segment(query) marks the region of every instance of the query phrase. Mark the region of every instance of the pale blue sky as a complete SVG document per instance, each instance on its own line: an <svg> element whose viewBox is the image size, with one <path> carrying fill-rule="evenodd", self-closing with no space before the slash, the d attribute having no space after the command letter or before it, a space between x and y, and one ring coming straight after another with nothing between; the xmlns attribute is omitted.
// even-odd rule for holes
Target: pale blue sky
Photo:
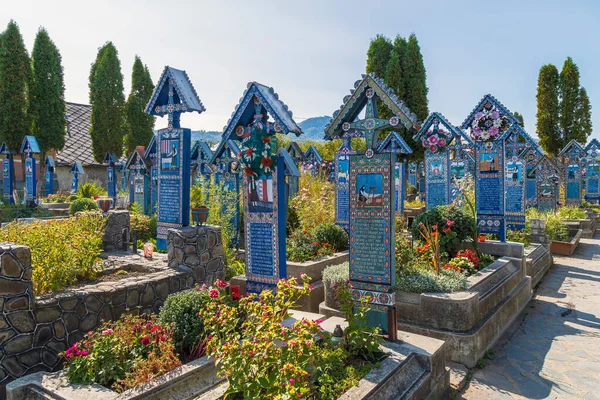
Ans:
<svg viewBox="0 0 600 400"><path fill-rule="evenodd" d="M293 111L298 122L308 117L332 114L364 70L369 42L378 32L390 37L417 33L427 71L430 111L439 111L458 126L484 94L492 93L511 110L523 113L528 133L535 135L536 89L539 67L551 62L560 69L566 57L571 56L580 68L581 80L591 98L595 136L600 139L600 23L600 2L571 0L437 1L317 1L176 1L172 7L163 1L20 1L2 4L0 25L3 29L11 18L18 22L30 52L38 26L45 26L63 55L67 101L88 103L88 72L100 45L111 39L119 51L128 94L133 57L137 53L149 67L155 82L166 64L187 71L207 109L201 116L182 116L182 126L194 129L222 130L249 81L255 80L273 87ZM158 119L156 128L164 127L167 122Z"/></svg>

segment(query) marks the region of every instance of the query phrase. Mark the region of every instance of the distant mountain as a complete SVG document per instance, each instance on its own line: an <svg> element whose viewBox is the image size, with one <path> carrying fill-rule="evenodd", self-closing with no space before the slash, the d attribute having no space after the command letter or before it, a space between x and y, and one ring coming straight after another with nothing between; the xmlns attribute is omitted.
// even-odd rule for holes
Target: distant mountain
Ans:
<svg viewBox="0 0 600 400"><path fill-rule="evenodd" d="M324 134L324 129L326 125L331 121L331 117L327 116L322 116L320 117L315 117L309 118L303 121L298 124L304 133L298 138L293 140L323 140Z"/></svg>
<svg viewBox="0 0 600 400"><path fill-rule="evenodd" d="M191 131L191 143L194 143L196 141L203 141L211 143L214 142L219 144L221 140L222 132L220 131L211 131L200 130L196 131Z"/></svg>

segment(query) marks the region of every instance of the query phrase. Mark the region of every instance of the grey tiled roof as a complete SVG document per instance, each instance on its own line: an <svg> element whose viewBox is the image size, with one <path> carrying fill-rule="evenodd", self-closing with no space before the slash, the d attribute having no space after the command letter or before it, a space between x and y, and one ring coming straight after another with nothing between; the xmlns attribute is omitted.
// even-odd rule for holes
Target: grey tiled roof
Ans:
<svg viewBox="0 0 600 400"><path fill-rule="evenodd" d="M83 166L90 165L102 165L94 160L92 149L92 141L89 133L91 122L91 106L87 105L67 102L66 107L67 133L65 140L65 148L56 154L56 165L72 165L77 161L81 162Z"/></svg>

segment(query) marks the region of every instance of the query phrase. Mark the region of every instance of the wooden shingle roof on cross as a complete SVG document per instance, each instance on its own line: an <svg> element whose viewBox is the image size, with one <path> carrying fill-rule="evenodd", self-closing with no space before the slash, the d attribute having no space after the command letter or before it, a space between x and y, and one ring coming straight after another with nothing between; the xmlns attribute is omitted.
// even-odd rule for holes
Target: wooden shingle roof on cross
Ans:
<svg viewBox="0 0 600 400"><path fill-rule="evenodd" d="M585 151L589 154L587 155L591 155L591 152L595 151L596 153L600 153L600 142L596 139L594 138L589 142L585 148Z"/></svg>
<svg viewBox="0 0 600 400"><path fill-rule="evenodd" d="M471 127L471 125L476 116L488 102L500 112L504 116L508 119L510 125L514 124L518 124L520 122L514 116L511 111L506 108L500 101L490 94L486 94L474 108L461 125L460 128L465 130Z"/></svg>
<svg viewBox="0 0 600 400"><path fill-rule="evenodd" d="M48 155L45 159L45 166L49 168L55 168L55 161L53 157Z"/></svg>
<svg viewBox="0 0 600 400"><path fill-rule="evenodd" d="M2 142L0 146L0 154L9 155L7 154L12 154L13 152L9 150L8 145L5 143L7 142Z"/></svg>
<svg viewBox="0 0 600 400"><path fill-rule="evenodd" d="M428 117L423 123L420 130L413 137L414 141L421 142L431 127L436 127L442 125L454 138L459 140L464 141L469 145L473 145L473 142L469 136L461 129L451 124L441 113L437 112L432 112Z"/></svg>
<svg viewBox="0 0 600 400"><path fill-rule="evenodd" d="M145 148L142 146L137 146L135 150L131 153L124 165L125 169L130 170L136 170L149 169L151 166L151 161L144 157L145 152Z"/></svg>
<svg viewBox="0 0 600 400"><path fill-rule="evenodd" d="M144 158L148 159L151 158L157 154L157 135L153 135L153 136L148 145L145 149Z"/></svg>
<svg viewBox="0 0 600 400"><path fill-rule="evenodd" d="M306 160L306 157L304 153L300 147L297 142L291 141L286 148L286 149L289 154L295 162L301 162Z"/></svg>
<svg viewBox="0 0 600 400"><path fill-rule="evenodd" d="M357 131L363 135L367 142L367 149L377 149L377 132L381 129L398 126L401 122L407 129L417 132L419 128L416 117L410 110L382 80L372 73L367 75L362 75L362 79L355 82L354 87L344 99L340 109L335 111L331 121L325 128L325 136L330 139L342 137L350 132ZM383 119L378 116L376 99L380 100L394 115L388 119ZM366 108L364 120L357 120L360 113Z"/></svg>
<svg viewBox="0 0 600 400"><path fill-rule="evenodd" d="M522 151L523 156L526 152L527 148L531 148L534 151L540 156L544 156L544 151L534 139L525 131L521 125L517 122L512 124L503 134L501 138L502 140L506 140L508 138L512 135L517 135L517 137L521 137L526 143L525 147L528 147Z"/></svg>
<svg viewBox="0 0 600 400"><path fill-rule="evenodd" d="M20 150L21 155L22 154L27 153L40 153L41 151L38 143L36 138L35 137L30 135L26 135L23 140Z"/></svg>
<svg viewBox="0 0 600 400"><path fill-rule="evenodd" d="M220 143L216 150L215 150L209 163L212 164L216 164L216 160L222 158L224 155L231 158L237 158L240 153L240 149L236 141L232 140L227 140L223 139Z"/></svg>
<svg viewBox="0 0 600 400"><path fill-rule="evenodd" d="M308 161L316 162L321 163L323 160L323 158L319 151L315 147L311 145L304 154L305 154L305 159Z"/></svg>
<svg viewBox="0 0 600 400"><path fill-rule="evenodd" d="M392 131L379 145L377 151L379 153L384 153L407 154L412 154L413 152L411 148L401 136L398 132Z"/></svg>
<svg viewBox="0 0 600 400"><path fill-rule="evenodd" d="M579 160L583 160L586 155L586 151L584 147L579 142L573 139L559 152L558 157L562 159L566 157L573 158L573 157Z"/></svg>
<svg viewBox="0 0 600 400"><path fill-rule="evenodd" d="M191 112L195 111L201 113L206 110L200 99L187 74L184 70L179 70L169 66L166 66L151 97L146 106L145 112L152 115L161 116L174 112ZM170 103L170 85L173 89L172 98L172 107L169 107Z"/></svg>
<svg viewBox="0 0 600 400"><path fill-rule="evenodd" d="M231 116L227 124L223 129L223 136L224 140L232 139L240 141L244 138L236 133L236 129L239 125L246 127L254 121L257 114L265 114L273 118L274 122L272 126L275 131L287 134L291 132L299 136L303 133L301 129L294 120L292 111L279 99L279 95L275 92L273 88L256 82L249 82L243 95Z"/></svg>
<svg viewBox="0 0 600 400"><path fill-rule="evenodd" d="M285 148L280 148L277 153L277 155L283 158L285 173L286 176L291 176L300 177L300 172L294 161L292 157Z"/></svg>
<svg viewBox="0 0 600 400"><path fill-rule="evenodd" d="M543 155L534 165L532 169L528 174L528 178L533 178L534 174L537 169L541 169L543 171L547 171L543 174L550 178L555 178L560 180L561 176L561 169L557 163L546 155Z"/></svg>
<svg viewBox="0 0 600 400"><path fill-rule="evenodd" d="M103 164L108 164L109 166L113 166L118 164L119 162L119 160L115 153L111 152L106 152L103 160Z"/></svg>
<svg viewBox="0 0 600 400"><path fill-rule="evenodd" d="M70 173L75 174L85 174L83 167L81 162L77 161L73 164L73 165L70 170Z"/></svg>

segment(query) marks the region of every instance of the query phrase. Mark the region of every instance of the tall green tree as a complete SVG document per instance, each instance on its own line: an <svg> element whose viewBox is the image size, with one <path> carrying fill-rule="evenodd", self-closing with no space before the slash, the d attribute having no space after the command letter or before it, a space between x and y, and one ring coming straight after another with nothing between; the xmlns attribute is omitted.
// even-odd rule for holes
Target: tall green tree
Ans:
<svg viewBox="0 0 600 400"><path fill-rule="evenodd" d="M18 152L22 143L24 136L29 132L30 126L28 112L28 95L31 77L31 72L29 56L25 47L18 25L12 19L0 37L0 140L6 142L10 150Z"/></svg>
<svg viewBox="0 0 600 400"><path fill-rule="evenodd" d="M400 61L400 57L395 48L390 52L390 59L386 67L385 77L384 80L387 86L393 89L396 95L401 99L403 99L405 95L404 90L404 81Z"/></svg>
<svg viewBox="0 0 600 400"><path fill-rule="evenodd" d="M385 76L387 65L390 59L392 48L393 50L393 45L389 39L382 35L377 35L371 42L367 54L367 61L366 72L369 73L373 72L378 77L383 79Z"/></svg>
<svg viewBox="0 0 600 400"><path fill-rule="evenodd" d="M412 112L415 113L419 121L424 121L427 117L429 113L427 96L428 90L426 83L426 72L419 44L415 34L411 34L407 43L405 59L405 70L403 71L406 83L405 88L405 101Z"/></svg>
<svg viewBox="0 0 600 400"><path fill-rule="evenodd" d="M514 111L516 112L513 112L514 117L519 121L519 125L524 128L524 119L523 115L518 112Z"/></svg>
<svg viewBox="0 0 600 400"><path fill-rule="evenodd" d="M559 74L557 69L553 64L548 64L541 67L538 78L538 84L536 97L537 101L537 111L536 115L537 119L536 128L536 132L540 140L540 144L544 151L550 155L557 155L563 147L563 140L560 132L559 119L559 93L558 89L559 83Z"/></svg>
<svg viewBox="0 0 600 400"><path fill-rule="evenodd" d="M62 59L58 49L44 28L40 28L35 39L31 60L32 74L29 103L29 112L31 119L31 132L36 138L43 153L51 149L62 150L65 144L66 124L65 117L66 107L64 97L64 81Z"/></svg>
<svg viewBox="0 0 600 400"><path fill-rule="evenodd" d="M90 98L90 104L92 108L90 133L92 140L92 148L94 157L97 162L101 162L106 152L113 152L120 158L123 153L124 138L126 130L124 99L123 76L117 50L112 42L108 42L99 49L97 57L91 68L89 80Z"/></svg>
<svg viewBox="0 0 600 400"><path fill-rule="evenodd" d="M579 90L577 106L575 113L574 131L573 138L581 143L586 143L592 132L591 109L591 105L585 88L581 87Z"/></svg>
<svg viewBox="0 0 600 400"><path fill-rule="evenodd" d="M153 92L154 86L148 68L142 62L140 57L136 56L133 66L132 75L132 87L126 103L126 124L127 133L125 141L128 153L134 150L135 147L139 145L147 146L153 135L153 129L155 120L154 116L147 114L143 111Z"/></svg>
<svg viewBox="0 0 600 400"><path fill-rule="evenodd" d="M404 78L404 72L406 69L406 60L407 42L406 38L397 35L394 41L394 49L398 55L400 63L400 69L402 72L403 80ZM406 83L404 83L404 88L402 88L401 92L396 92L398 96L402 99L404 99L406 92Z"/></svg>
<svg viewBox="0 0 600 400"><path fill-rule="evenodd" d="M576 139L575 125L576 121L575 113L578 106L578 100L580 84L579 82L580 74L577 66L569 56L565 61L562 68L559 81L560 109L560 126L562 133L562 140L565 145L572 139Z"/></svg>

